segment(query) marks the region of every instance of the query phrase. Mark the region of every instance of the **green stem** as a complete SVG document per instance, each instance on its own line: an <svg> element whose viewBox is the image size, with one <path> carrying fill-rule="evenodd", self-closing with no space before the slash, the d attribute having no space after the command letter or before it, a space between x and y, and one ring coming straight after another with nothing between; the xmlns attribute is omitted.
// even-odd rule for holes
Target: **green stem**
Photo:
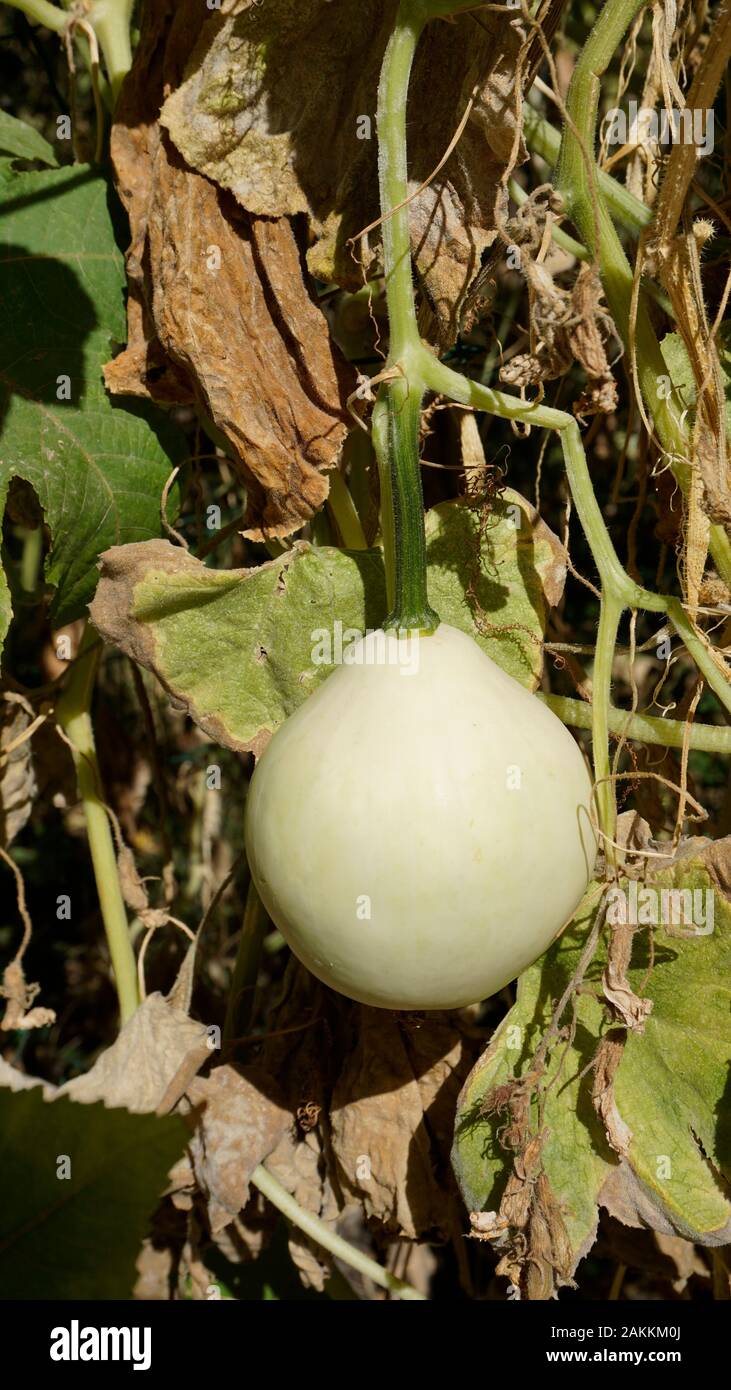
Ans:
<svg viewBox="0 0 731 1390"><path fill-rule="evenodd" d="M672 720L640 713L632 713L611 706L607 712L608 729L613 734L652 745L682 749L686 739L689 750L721 755L731 755L731 727L694 723L689 726L679 720ZM553 711L566 725L581 729L592 729L592 706L590 702L538 691L536 697Z"/></svg>
<svg viewBox="0 0 731 1390"><path fill-rule="evenodd" d="M59 34L63 34L68 22L68 15L48 0L4 0L7 4L22 11L30 21L37 23Z"/></svg>
<svg viewBox="0 0 731 1390"><path fill-rule="evenodd" d="M408 195L406 139L406 114L409 79L419 37L426 19L420 4L402 0L383 61L378 92L379 185L383 243L384 275L391 347L385 370L393 374L392 379L381 387L373 420L373 438L381 480L382 526L390 612L383 626L400 630L434 631L440 621L428 602L423 498L419 462L419 425L423 389L414 368L421 353L413 296L408 206L403 206Z"/></svg>
<svg viewBox="0 0 731 1390"><path fill-rule="evenodd" d="M614 866L615 852L612 842L616 837L616 796L614 783L611 779L611 768L609 752L609 713L614 655L618 629L623 607L622 601L609 590L603 589L596 645L592 689L592 740L596 786L596 807L599 826L604 835L604 848L607 865Z"/></svg>
<svg viewBox="0 0 731 1390"><path fill-rule="evenodd" d="M115 105L123 81L131 66L132 58L130 35L131 18L135 0L94 0L89 16L90 21L95 32L104 58L104 62L112 93L112 98Z"/></svg>
<svg viewBox="0 0 731 1390"><path fill-rule="evenodd" d="M223 1033L224 1042L247 1034L253 1008L255 991L262 945L268 926L268 918L252 879L250 879L240 938L229 993Z"/></svg>
<svg viewBox="0 0 731 1390"><path fill-rule="evenodd" d="M19 579L22 590L27 594L36 594L39 588L43 551L43 529L41 525L34 529L28 528L18 528L18 534L22 541L22 548Z"/></svg>
<svg viewBox="0 0 731 1390"><path fill-rule="evenodd" d="M668 400L661 390L661 382L669 373L649 315L645 294L640 289L632 328L633 273L605 203L594 160L594 151L601 80L627 28L647 0L607 0L577 62L567 98L567 108L575 129L565 123L555 182L565 201L567 210L589 250L598 257L602 281L612 316L628 353L634 351L641 394L680 488L686 494L690 481L689 443L681 417L684 405L675 392ZM731 590L731 541L720 525L711 525L709 547L719 574Z"/></svg>
<svg viewBox="0 0 731 1390"><path fill-rule="evenodd" d="M123 80L130 68L132 59L130 36L130 23L135 0L95 0L86 17L94 30L103 56L114 103L118 95ZM40 24L58 34L63 36L70 19L70 13L45 0L4 0L8 4L22 11L33 22Z"/></svg>
<svg viewBox="0 0 731 1390"><path fill-rule="evenodd" d="M115 850L108 816L101 791L101 782L90 712L95 680L103 645L89 623L86 629L67 683L56 709L56 718L73 746L79 793L83 806L94 873L118 997L122 1025L132 1016L139 1004L136 964L131 942L127 914L120 886Z"/></svg>
<svg viewBox="0 0 731 1390"><path fill-rule="evenodd" d="M610 783L604 783L608 767L609 701L616 629L623 607L666 613L705 679L727 711L731 714L731 686L704 644L678 599L655 594L635 583L625 571L617 555L595 495L577 421L566 412L539 404L526 402L461 376L423 349L418 369L425 387L454 400L501 417L559 431L571 494L602 583L602 617L596 655L599 671L599 686L595 688L592 710L593 750L596 781L600 783L597 792L602 832L613 839L613 795Z"/></svg>
<svg viewBox="0 0 731 1390"><path fill-rule="evenodd" d="M382 1287L404 1300L425 1301L425 1296L384 1269L373 1259L338 1235L331 1227L312 1213L303 1209L286 1189L263 1165L258 1165L251 1176L251 1181L259 1190L286 1218L323 1248Z"/></svg>

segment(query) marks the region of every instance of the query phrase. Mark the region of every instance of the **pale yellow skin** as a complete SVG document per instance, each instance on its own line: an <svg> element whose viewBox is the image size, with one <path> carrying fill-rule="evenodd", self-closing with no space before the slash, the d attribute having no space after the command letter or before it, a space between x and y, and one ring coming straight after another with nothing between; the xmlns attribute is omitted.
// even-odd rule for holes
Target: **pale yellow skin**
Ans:
<svg viewBox="0 0 731 1390"><path fill-rule="evenodd" d="M576 741L549 710L491 661L470 637L444 624L409 648L393 635L371 634L350 649L364 664L341 665L276 733L255 770L246 810L246 845L252 875L265 907L296 955L323 982L355 1000L391 1009L422 1010L460 1007L495 993L541 955L575 909L591 875L596 849L590 821L590 778ZM401 664L418 657L418 670L407 675Z"/></svg>

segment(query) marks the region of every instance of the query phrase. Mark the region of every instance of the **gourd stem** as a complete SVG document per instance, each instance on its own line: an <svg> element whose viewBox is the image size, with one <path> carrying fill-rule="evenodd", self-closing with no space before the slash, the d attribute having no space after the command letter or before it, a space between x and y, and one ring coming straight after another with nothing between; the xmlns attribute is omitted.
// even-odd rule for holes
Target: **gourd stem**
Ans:
<svg viewBox="0 0 731 1390"><path fill-rule="evenodd" d="M90 710L102 644L94 629L88 623L66 686L56 708L56 718L72 745L79 792L83 807L92 862L118 997L122 1025L132 1016L139 1004L137 972L126 910L120 884L116 857L108 815L104 802Z"/></svg>
<svg viewBox="0 0 731 1390"><path fill-rule="evenodd" d="M419 36L427 17L418 3L402 0L383 61L378 92L377 124L379 147L378 163L385 285L391 347L385 369L390 379L382 385L373 417L373 438L381 484L382 527L390 611L383 626L400 630L434 631L440 619L428 603L423 499L419 459L419 425L423 388L416 370L421 351L413 297L409 227L408 190L406 143L406 114L409 79Z"/></svg>

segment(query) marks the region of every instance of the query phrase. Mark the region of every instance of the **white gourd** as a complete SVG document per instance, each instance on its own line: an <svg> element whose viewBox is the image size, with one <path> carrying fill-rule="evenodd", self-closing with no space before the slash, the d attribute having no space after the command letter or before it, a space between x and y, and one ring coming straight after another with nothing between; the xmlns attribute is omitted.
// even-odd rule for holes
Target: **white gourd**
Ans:
<svg viewBox="0 0 731 1390"><path fill-rule="evenodd" d="M422 1010L460 1007L496 992L542 954L578 904L591 874L596 848L589 815L591 784L579 747L555 715L488 658L469 636L443 623L433 634L411 639L381 632L364 637L349 650L350 664L340 666L275 734L255 769L246 809L246 846L253 879L268 913L300 960L325 983L357 1001L392 1009Z"/></svg>

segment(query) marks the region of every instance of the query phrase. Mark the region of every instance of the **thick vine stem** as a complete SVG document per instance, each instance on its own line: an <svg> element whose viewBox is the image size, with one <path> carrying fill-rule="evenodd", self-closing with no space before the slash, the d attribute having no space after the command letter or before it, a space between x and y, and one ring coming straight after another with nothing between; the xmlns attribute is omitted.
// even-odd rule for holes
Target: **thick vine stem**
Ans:
<svg viewBox="0 0 731 1390"><path fill-rule="evenodd" d="M423 498L419 462L419 428L422 391L412 368L421 351L413 297L409 226L406 133L406 114L409 78L420 34L428 15L428 7L415 0L402 0L382 65L378 94L379 184L382 221L384 272L391 348L385 370L392 378L382 386L374 413L373 438L381 482L382 526L390 612L383 626L399 630L433 631L440 621L428 602Z"/></svg>
<svg viewBox="0 0 731 1390"><path fill-rule="evenodd" d="M88 624L66 686L56 708L56 718L72 745L79 792L83 807L94 873L118 997L122 1025L133 1015L139 1003L136 963L132 947L126 909L120 886L116 855L108 816L101 793L101 781L90 711L95 681L103 644L92 627Z"/></svg>
<svg viewBox="0 0 731 1390"><path fill-rule="evenodd" d="M96 34L104 59L105 66L115 105L124 78L131 67L132 59L130 29L134 0L93 0L89 20Z"/></svg>
<svg viewBox="0 0 731 1390"><path fill-rule="evenodd" d="M426 1301L425 1296L412 1287L394 1276L361 1250L355 1247L338 1235L330 1226L310 1212L303 1209L286 1189L263 1165L259 1165L251 1175L251 1181L259 1190L285 1217L323 1248L402 1300L415 1301Z"/></svg>
<svg viewBox="0 0 731 1390"><path fill-rule="evenodd" d="M619 625L623 608L622 599L615 593L603 586L595 654L592 688L592 735L597 815L599 826L604 833L604 849L607 866L614 870L616 862L616 851L613 843L616 838L616 797L611 775L608 714L610 703L613 663Z"/></svg>
<svg viewBox="0 0 731 1390"><path fill-rule="evenodd" d="M21 10L31 22L34 22L59 34L63 34L68 24L68 14L48 0L5 0L11 7Z"/></svg>
<svg viewBox="0 0 731 1390"><path fill-rule="evenodd" d="M632 325L633 275L605 202L603 183L593 162L601 80L627 28L647 0L607 0L577 62L567 98L567 110L575 127L565 123L556 175L557 188L565 200L566 207L586 246L598 257L601 276L608 303L627 352L634 350L640 387L645 406L652 419L674 475L684 493L689 490L691 467L687 434L681 420L683 405L675 392L667 399L660 389L660 381L668 372L647 308L644 293L640 293ZM719 574L731 590L731 542L722 527L714 523L710 529L710 551Z"/></svg>
<svg viewBox="0 0 731 1390"><path fill-rule="evenodd" d="M608 207L623 227L635 235L639 234L653 222L653 212L623 185L603 170L597 170L598 184ZM547 120L526 103L523 116L523 132L526 145L531 152L540 156L552 167L558 162L561 150L561 134Z"/></svg>

